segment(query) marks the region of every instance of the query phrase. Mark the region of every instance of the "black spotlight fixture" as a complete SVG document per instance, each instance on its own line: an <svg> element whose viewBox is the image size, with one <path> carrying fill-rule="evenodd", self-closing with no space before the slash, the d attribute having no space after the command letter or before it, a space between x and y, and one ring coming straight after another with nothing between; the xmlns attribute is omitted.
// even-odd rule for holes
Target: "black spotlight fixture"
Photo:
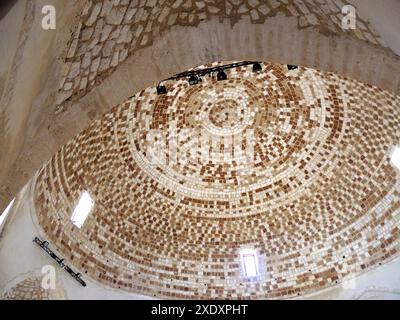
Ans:
<svg viewBox="0 0 400 320"><path fill-rule="evenodd" d="M227 78L227 76L225 72L221 69L220 69L217 74L217 80L219 81L226 80Z"/></svg>
<svg viewBox="0 0 400 320"><path fill-rule="evenodd" d="M288 70L294 70L298 68L298 66L294 65L287 65Z"/></svg>
<svg viewBox="0 0 400 320"><path fill-rule="evenodd" d="M195 85L199 83L200 80L201 82L201 78L200 78L196 75L191 75L188 80L189 84L191 85Z"/></svg>
<svg viewBox="0 0 400 320"><path fill-rule="evenodd" d="M261 64L257 62L253 64L253 72L260 72L262 69Z"/></svg>
<svg viewBox="0 0 400 320"><path fill-rule="evenodd" d="M164 94L168 93L167 92L165 85L160 85L162 84L159 85L156 87L158 96L159 95Z"/></svg>

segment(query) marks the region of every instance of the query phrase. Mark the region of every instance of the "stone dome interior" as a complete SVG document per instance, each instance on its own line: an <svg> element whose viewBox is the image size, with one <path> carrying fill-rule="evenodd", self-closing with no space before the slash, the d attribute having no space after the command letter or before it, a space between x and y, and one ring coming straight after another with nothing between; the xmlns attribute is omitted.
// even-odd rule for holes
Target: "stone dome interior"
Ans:
<svg viewBox="0 0 400 320"><path fill-rule="evenodd" d="M399 172L390 162L391 150L400 142L400 97L389 92L336 74L303 67L291 71L284 65L264 62L260 73L254 73L248 66L227 70L228 80L219 81L214 77L205 77L196 86L182 80L166 82L167 93L158 96L154 87L145 89L111 110L62 147L43 167L36 178L35 201L38 220L47 237L81 273L108 286L127 291L164 298L210 299L235 298L286 298L318 290L370 269L398 255L400 239L400 187ZM71 214L83 190L94 198L94 207L81 229L71 223ZM259 272L255 278L245 278L239 254L242 249L254 249L257 254Z"/></svg>

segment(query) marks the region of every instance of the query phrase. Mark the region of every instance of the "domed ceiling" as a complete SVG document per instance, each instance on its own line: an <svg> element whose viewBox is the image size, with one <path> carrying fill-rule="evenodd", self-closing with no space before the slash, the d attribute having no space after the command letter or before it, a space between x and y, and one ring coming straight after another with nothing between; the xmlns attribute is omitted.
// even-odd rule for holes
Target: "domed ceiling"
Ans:
<svg viewBox="0 0 400 320"><path fill-rule="evenodd" d="M37 177L35 199L38 220L51 243L83 274L109 286L136 293L165 298L279 298L300 295L337 283L387 261L399 253L400 190L399 175L390 161L390 152L400 141L400 98L382 90L334 74L301 67L291 71L284 65L265 63L261 72L253 73L250 66L227 70L228 79L223 81L208 76L196 85L189 85L186 79L167 82L167 94L157 95L155 88L149 88L137 94L97 120L62 148L43 168ZM71 216L81 193L86 190L94 199L95 205L81 229L71 223ZM239 253L241 249L255 249L259 260L259 276L251 279L244 278Z"/></svg>

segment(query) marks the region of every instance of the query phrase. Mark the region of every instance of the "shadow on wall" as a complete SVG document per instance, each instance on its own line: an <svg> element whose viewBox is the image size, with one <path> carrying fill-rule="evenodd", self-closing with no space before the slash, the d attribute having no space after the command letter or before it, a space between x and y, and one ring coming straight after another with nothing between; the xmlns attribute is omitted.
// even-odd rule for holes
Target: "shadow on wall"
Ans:
<svg viewBox="0 0 400 320"><path fill-rule="evenodd" d="M0 4L0 20L7 15L7 14L10 10L17 2L17 0L3 0Z"/></svg>

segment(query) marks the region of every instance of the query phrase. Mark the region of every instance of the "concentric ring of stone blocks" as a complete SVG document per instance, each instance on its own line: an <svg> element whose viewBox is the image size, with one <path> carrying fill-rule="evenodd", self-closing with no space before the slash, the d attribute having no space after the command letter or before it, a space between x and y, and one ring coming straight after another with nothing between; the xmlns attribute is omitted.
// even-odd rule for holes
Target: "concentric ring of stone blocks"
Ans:
<svg viewBox="0 0 400 320"><path fill-rule="evenodd" d="M279 298L302 294L331 285L358 274L388 260L399 253L400 185L399 174L389 161L390 149L400 143L400 98L386 91L332 74L306 68L288 71L286 66L264 63L262 72L254 74L249 66L227 71L228 79L222 82L207 76L198 85L190 86L186 80L166 83L167 95L157 95L154 87L146 89L94 122L55 154L38 174L35 199L38 219L51 243L83 274L110 286L128 291L165 298ZM260 275L255 282L244 279L240 268L239 251L243 248L255 248L260 258ZM82 190L87 190L95 199L95 206L81 230L71 223L70 217Z"/></svg>
<svg viewBox="0 0 400 320"><path fill-rule="evenodd" d="M63 145L105 112L128 97L170 75L186 70L191 67L219 60L256 60L295 64L338 73L395 93L399 92L398 66L397 56L387 47L368 21L357 11L357 29L342 30L341 24L344 14L340 11L348 1L316 0L248 1L236 0L216 1L186 0L182 1L90 0L70 5L67 1L56 6L58 14L57 32L48 32L28 26L40 25L41 15L35 15L35 3L27 2L24 21L31 21L31 25L24 22L23 32L19 34L20 51L25 53L16 55L4 94L4 104L16 92L20 91L19 85L27 81L14 82L16 70L25 71L19 75L30 81L35 92L26 102L26 112L36 112L40 120L33 114L27 118L26 128L22 129L27 135L19 147L5 142L9 147L3 160L0 188L0 206L4 209L12 199L42 165ZM35 40L43 36L44 43L52 43L49 54L54 60L45 59L45 64L52 69L41 68L43 55L29 54L31 46L23 46L26 39ZM16 67L27 59L28 64L33 64L39 68L35 71ZM9 138L7 117L0 117L4 122L2 137ZM21 107L17 98L7 107L11 110ZM44 80L38 82L36 78L40 73ZM121 13L125 13L122 22L118 24ZM17 135L14 141L20 141L21 135ZM54 37L51 41L43 35Z"/></svg>

